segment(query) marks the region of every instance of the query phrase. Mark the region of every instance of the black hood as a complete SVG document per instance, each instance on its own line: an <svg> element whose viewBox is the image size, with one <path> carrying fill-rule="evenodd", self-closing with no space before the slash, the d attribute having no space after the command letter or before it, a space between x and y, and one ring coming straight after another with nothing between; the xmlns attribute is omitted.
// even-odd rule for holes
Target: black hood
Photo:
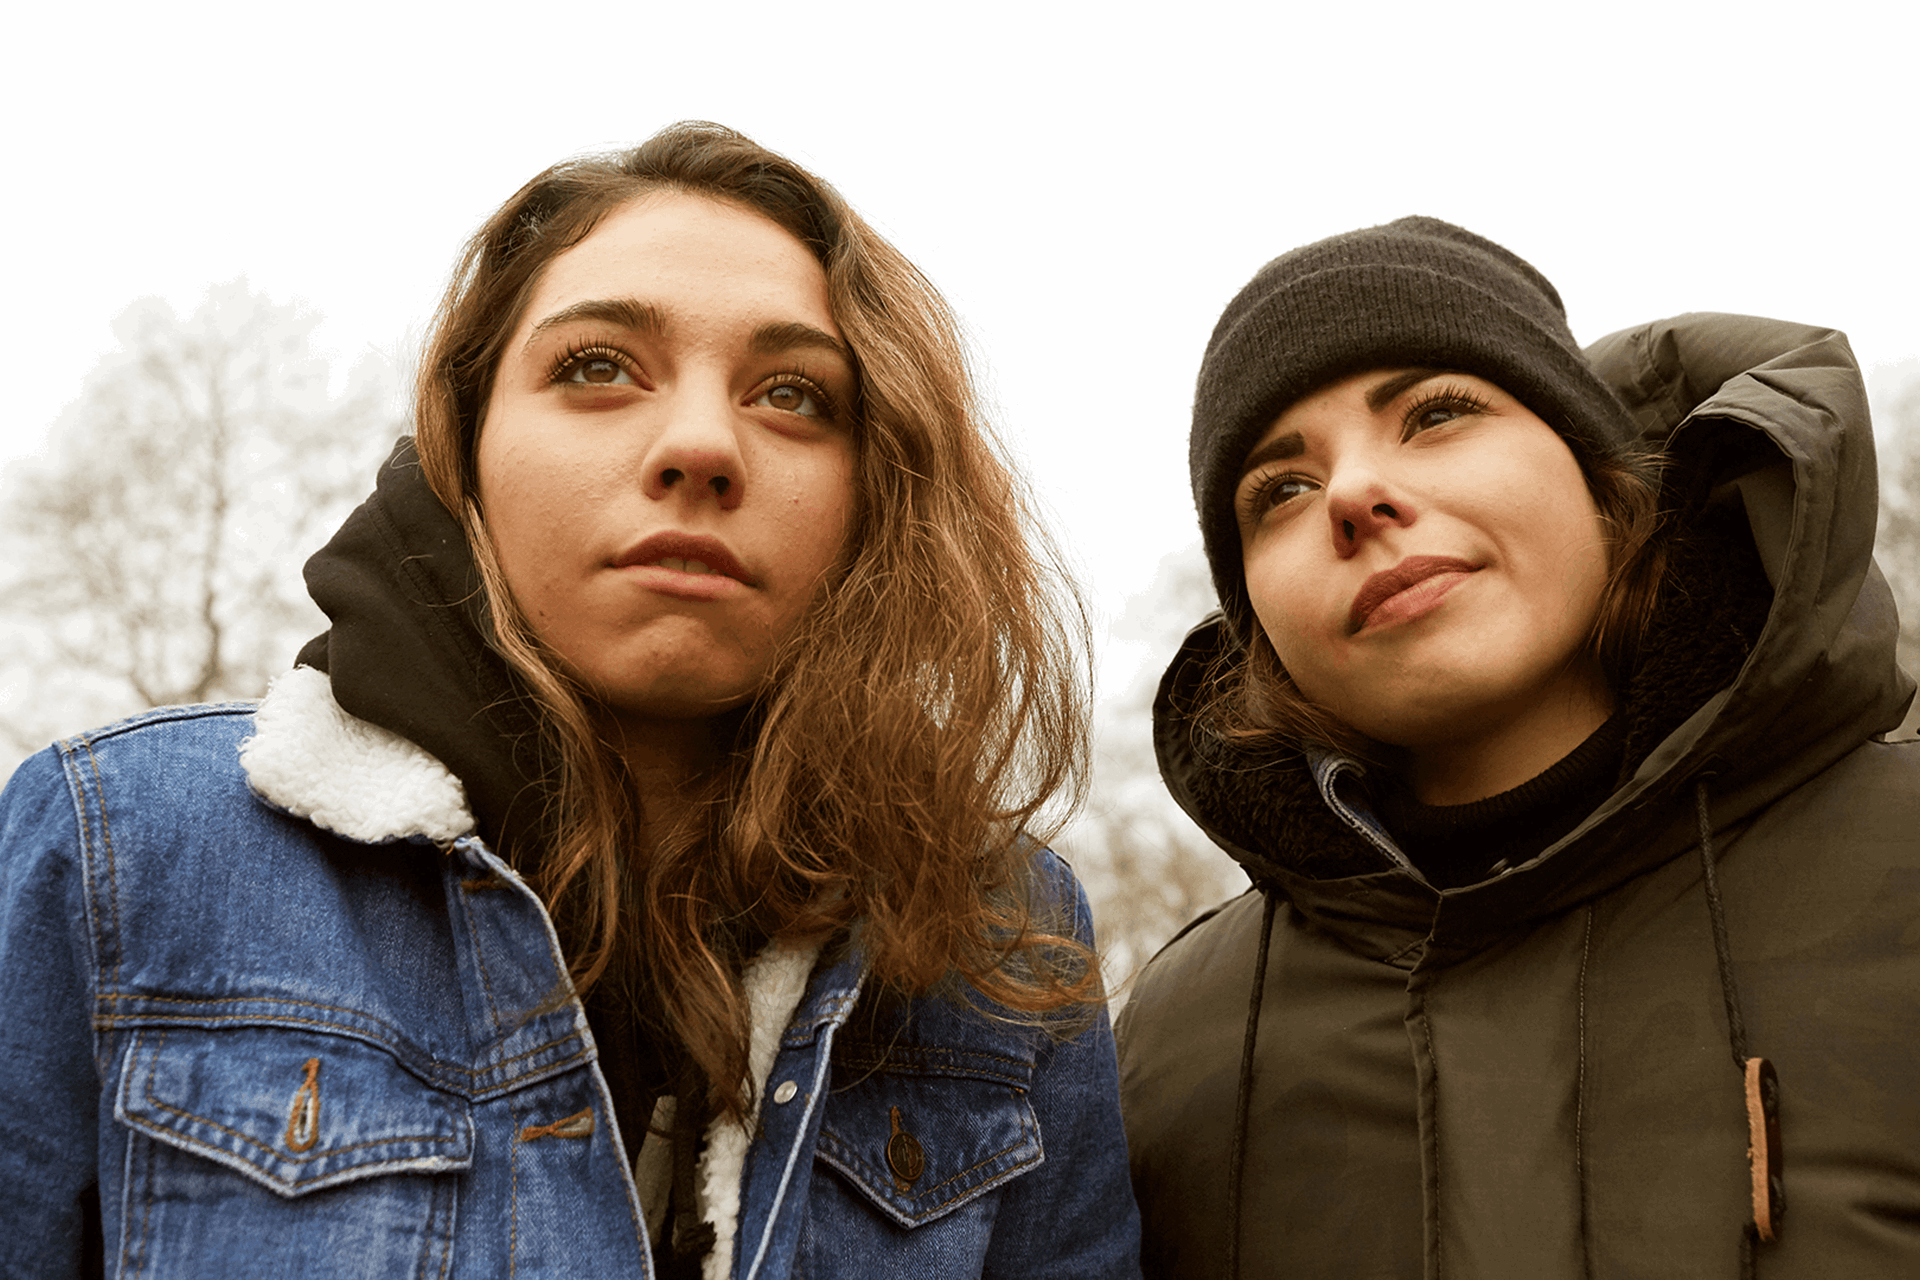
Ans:
<svg viewBox="0 0 1920 1280"><path fill-rule="evenodd" d="M540 821L543 767L537 724L520 683L486 640L490 628L484 591L460 524L428 487L411 437L402 437L378 473L375 490L305 567L310 595L330 619L330 629L304 646L297 662L328 672L335 699L345 711L411 741L441 761L463 783L484 839L509 859L527 849Z"/></svg>

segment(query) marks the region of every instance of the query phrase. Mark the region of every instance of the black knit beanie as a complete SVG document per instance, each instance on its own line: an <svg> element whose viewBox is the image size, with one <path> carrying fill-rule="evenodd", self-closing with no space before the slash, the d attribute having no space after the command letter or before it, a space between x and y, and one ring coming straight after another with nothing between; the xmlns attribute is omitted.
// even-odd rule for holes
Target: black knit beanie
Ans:
<svg viewBox="0 0 1920 1280"><path fill-rule="evenodd" d="M1620 400L1595 373L1571 335L1559 293L1537 269L1498 245L1437 218L1409 217L1298 247L1266 264L1227 307L1209 341L1198 378L1190 439L1190 479L1216 591L1240 644L1247 642L1252 624L1233 500L1242 461L1279 414L1297 399L1340 378L1378 368L1426 367L1470 373L1493 381L1565 437L1583 469L1626 448L1636 431Z"/></svg>

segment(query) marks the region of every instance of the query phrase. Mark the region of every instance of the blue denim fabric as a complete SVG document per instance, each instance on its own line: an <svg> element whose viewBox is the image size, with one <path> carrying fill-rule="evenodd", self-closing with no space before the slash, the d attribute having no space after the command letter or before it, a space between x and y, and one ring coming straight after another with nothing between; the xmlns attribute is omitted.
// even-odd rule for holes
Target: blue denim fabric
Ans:
<svg viewBox="0 0 1920 1280"><path fill-rule="evenodd" d="M108 1276L647 1277L651 1261L623 1145L579 1002L551 1002L564 970L551 924L532 892L476 839L356 844L270 808L250 792L235 755L252 722L248 706L166 710L57 746L23 764L0 800L0 1184L0 1276L74 1276L86 1236L98 1231ZM863 1000L857 954L818 965L773 1065L746 1165L733 1276L1136 1276L1137 1235L1107 1018L1065 1040L938 1000ZM925 1159L918 1178L902 1181L884 1154L896 1130L913 1134ZM1087 908L1068 870L1043 851L1043 867L1087 936Z"/></svg>
<svg viewBox="0 0 1920 1280"><path fill-rule="evenodd" d="M1341 783L1350 777L1357 780L1366 776L1366 766L1349 757L1308 745L1306 755L1312 775L1323 798L1333 812L1340 817L1358 834L1383 853L1396 865L1424 881L1424 876L1410 861L1381 823L1364 797L1347 795L1341 789Z"/></svg>

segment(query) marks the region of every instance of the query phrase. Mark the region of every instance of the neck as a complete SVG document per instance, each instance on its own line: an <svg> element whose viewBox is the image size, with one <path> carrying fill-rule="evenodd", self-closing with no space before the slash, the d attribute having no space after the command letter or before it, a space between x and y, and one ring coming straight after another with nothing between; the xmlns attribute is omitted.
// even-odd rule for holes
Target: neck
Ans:
<svg viewBox="0 0 1920 1280"><path fill-rule="evenodd" d="M1611 716L1615 703L1603 680L1596 677L1565 690L1563 695L1538 700L1506 717L1474 723L1470 732L1408 747L1408 776L1416 799L1427 805L1464 805L1506 792L1540 775L1579 747Z"/></svg>
<svg viewBox="0 0 1920 1280"><path fill-rule="evenodd" d="M719 718L663 719L604 711L601 728L609 745L624 761L636 787L649 827L659 828L671 824L684 806L692 782L712 769L724 755L728 733Z"/></svg>

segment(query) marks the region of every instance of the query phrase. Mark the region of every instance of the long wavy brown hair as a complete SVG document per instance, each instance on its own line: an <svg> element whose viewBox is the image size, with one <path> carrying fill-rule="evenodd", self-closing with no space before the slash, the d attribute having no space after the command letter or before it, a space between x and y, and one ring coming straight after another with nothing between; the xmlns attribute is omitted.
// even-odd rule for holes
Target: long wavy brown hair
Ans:
<svg viewBox="0 0 1920 1280"><path fill-rule="evenodd" d="M1660 505L1661 457L1635 452L1608 458L1590 458L1576 453L1600 517L1608 556L1608 574L1585 652L1597 657L1613 689L1623 688L1655 606L1668 561L1668 548L1659 535L1667 521ZM1253 748L1312 745L1329 748L1362 760L1382 761L1393 753L1305 696L1287 672L1263 629L1253 620L1248 643L1225 650L1216 657L1205 684L1210 692L1201 709L1202 721L1225 740Z"/></svg>
<svg viewBox="0 0 1920 1280"><path fill-rule="evenodd" d="M439 499L461 517L487 589L495 643L536 702L554 763L541 850L508 850L548 901L571 952L574 986L583 992L612 971L703 1078L712 1111L742 1119L752 1104L742 965L764 938L813 943L855 928L873 980L904 993L961 985L1020 1015L1074 1009L1099 996L1098 968L1062 922L1073 905L1037 903L1027 887L1032 850L1021 834L1084 785L1087 641L1084 613L1045 538L1032 526L1022 488L994 449L952 315L930 283L819 178L734 131L696 121L671 127L630 151L563 161L537 176L496 212L469 242L439 310L417 385L417 442L425 473ZM759 698L737 718L726 764L698 784L686 816L664 831L650 828L623 760L603 739L593 702L528 625L506 587L478 500L475 452L497 365L545 266L622 204L661 188L727 201L768 218L808 247L825 269L832 311L858 364L854 522L838 569L781 649Z"/></svg>

